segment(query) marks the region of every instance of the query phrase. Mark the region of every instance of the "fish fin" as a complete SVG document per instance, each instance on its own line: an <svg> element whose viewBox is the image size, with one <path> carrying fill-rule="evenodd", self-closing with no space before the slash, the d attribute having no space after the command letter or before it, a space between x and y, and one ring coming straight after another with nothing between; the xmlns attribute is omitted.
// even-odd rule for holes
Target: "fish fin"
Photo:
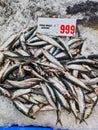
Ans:
<svg viewBox="0 0 98 130"><path fill-rule="evenodd" d="M84 120L86 119L81 119L83 120L80 120L79 124L82 124L80 123L85 122L86 126L87 125L89 124Z"/></svg>
<svg viewBox="0 0 98 130"><path fill-rule="evenodd" d="M75 121L77 125L78 121L80 121L80 118L75 116Z"/></svg>
<svg viewBox="0 0 98 130"><path fill-rule="evenodd" d="M58 123L62 126L63 126L62 123L61 118L60 120L61 111L58 110L56 111L57 115L57 119L56 126Z"/></svg>

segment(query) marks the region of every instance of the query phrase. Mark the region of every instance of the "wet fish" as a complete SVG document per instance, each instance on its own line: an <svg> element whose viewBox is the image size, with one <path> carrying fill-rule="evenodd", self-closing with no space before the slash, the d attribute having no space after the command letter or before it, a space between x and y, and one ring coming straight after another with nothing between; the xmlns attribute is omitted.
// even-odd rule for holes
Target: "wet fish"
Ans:
<svg viewBox="0 0 98 130"><path fill-rule="evenodd" d="M26 94L31 92L31 88L27 88L29 89L22 89L16 90L16 91L12 93L12 95L11 99L14 99L18 97Z"/></svg>
<svg viewBox="0 0 98 130"><path fill-rule="evenodd" d="M17 31L16 33L12 34L5 42L0 45L0 51L4 50L8 50L11 46L13 42L14 40L15 42L16 37L17 39L18 33Z"/></svg>
<svg viewBox="0 0 98 130"><path fill-rule="evenodd" d="M43 35L39 33L35 34L37 35L37 37L53 45L56 47L61 48L59 49L64 50L64 48L63 47L59 45L60 44L56 42L56 41L49 37L45 35Z"/></svg>
<svg viewBox="0 0 98 130"><path fill-rule="evenodd" d="M45 58L48 58L48 60L55 64L63 69L65 69L63 67L57 59L50 54L49 55L48 51L44 50L42 50L43 54L47 57Z"/></svg>

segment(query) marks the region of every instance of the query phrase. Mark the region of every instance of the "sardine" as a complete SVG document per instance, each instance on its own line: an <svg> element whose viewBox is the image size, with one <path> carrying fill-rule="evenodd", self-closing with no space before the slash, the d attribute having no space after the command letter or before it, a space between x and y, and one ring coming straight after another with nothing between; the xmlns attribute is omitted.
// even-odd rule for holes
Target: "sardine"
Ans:
<svg viewBox="0 0 98 130"><path fill-rule="evenodd" d="M59 45L60 44L56 42L56 41L49 37L45 35L39 33L35 34L37 35L37 37L51 44L56 47L61 48L59 49L64 50L64 48L63 47Z"/></svg>

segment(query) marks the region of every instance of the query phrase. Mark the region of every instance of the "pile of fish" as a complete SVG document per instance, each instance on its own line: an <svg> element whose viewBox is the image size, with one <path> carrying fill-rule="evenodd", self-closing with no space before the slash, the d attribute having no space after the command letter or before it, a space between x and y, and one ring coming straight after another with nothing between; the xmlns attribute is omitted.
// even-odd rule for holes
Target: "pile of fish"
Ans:
<svg viewBox="0 0 98 130"><path fill-rule="evenodd" d="M91 54L86 57L81 54L81 51L84 40L81 38L66 37L66 39L59 37L48 36L37 32L37 26L27 28L19 32L13 34L4 42L0 46L0 93L7 97L11 99L16 108L25 115L35 120L38 112L43 111L56 111L57 116L57 120L56 124L59 123L62 125L61 114L64 109L69 112L72 112L76 120L80 123L85 121L90 116L97 101L98 97L97 98L98 92L98 54Z"/></svg>

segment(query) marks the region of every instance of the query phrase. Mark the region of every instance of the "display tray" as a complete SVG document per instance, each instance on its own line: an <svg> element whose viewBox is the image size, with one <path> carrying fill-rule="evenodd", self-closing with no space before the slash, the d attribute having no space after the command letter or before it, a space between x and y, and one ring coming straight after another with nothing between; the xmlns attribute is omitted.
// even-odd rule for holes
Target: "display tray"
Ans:
<svg viewBox="0 0 98 130"><path fill-rule="evenodd" d="M0 130L53 130L53 128L46 127L42 127L32 126L24 126L26 127L22 126L12 126L10 127L0 127Z"/></svg>

